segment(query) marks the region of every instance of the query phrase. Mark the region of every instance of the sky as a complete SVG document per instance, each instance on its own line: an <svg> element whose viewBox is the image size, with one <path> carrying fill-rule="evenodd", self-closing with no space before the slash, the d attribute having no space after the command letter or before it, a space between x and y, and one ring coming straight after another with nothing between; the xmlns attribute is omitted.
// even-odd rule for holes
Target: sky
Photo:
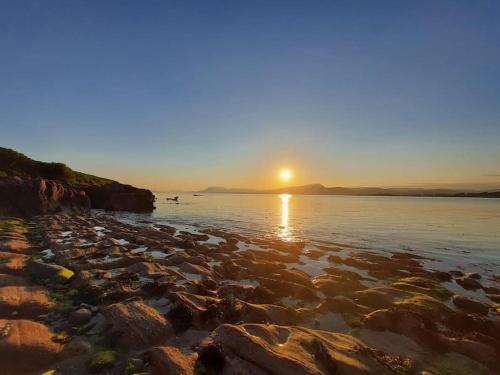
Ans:
<svg viewBox="0 0 500 375"><path fill-rule="evenodd" d="M270 188L285 184L277 178L279 169L290 168L294 176L289 185L321 183L327 186L394 186L500 188L500 1L352 1L292 0L202 1L0 0L0 146L13 148L37 160L66 162L73 169L156 190L200 189L210 186Z"/></svg>

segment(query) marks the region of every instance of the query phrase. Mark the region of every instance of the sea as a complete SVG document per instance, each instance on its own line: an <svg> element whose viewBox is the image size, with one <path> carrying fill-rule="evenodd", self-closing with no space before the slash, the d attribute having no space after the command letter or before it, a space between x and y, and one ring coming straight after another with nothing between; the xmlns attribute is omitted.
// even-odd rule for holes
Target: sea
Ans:
<svg viewBox="0 0 500 375"><path fill-rule="evenodd" d="M433 268L448 270L454 268L491 275L500 273L500 199L476 198L345 196L292 195L284 194L230 194L156 193L156 210L151 214L120 214L121 219L131 222L149 222L173 225L180 229L199 231L206 228L216 228L257 238L281 239L285 241L304 241L309 244L333 245L361 251L369 250L376 252L406 251L430 258ZM166 199L178 195L178 202Z"/></svg>

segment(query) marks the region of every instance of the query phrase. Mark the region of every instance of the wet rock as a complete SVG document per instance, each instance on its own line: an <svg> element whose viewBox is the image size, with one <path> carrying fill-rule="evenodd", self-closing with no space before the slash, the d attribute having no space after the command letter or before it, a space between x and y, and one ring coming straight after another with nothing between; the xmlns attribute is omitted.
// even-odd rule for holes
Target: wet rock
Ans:
<svg viewBox="0 0 500 375"><path fill-rule="evenodd" d="M435 332L435 326L432 321L415 312L407 310L386 309L377 310L367 315L364 320L365 327L376 331L390 331L408 336L421 345L437 350L443 350L441 337Z"/></svg>
<svg viewBox="0 0 500 375"><path fill-rule="evenodd" d="M455 280L460 286L461 286L465 289L471 290L475 290L483 288L482 287L482 285L475 279L468 277L461 277Z"/></svg>
<svg viewBox="0 0 500 375"><path fill-rule="evenodd" d="M246 301L250 299L254 295L255 289L254 287L250 285L233 284L229 283L231 284L226 284L222 286L218 289L218 294L221 298L225 298L230 297L237 298Z"/></svg>
<svg viewBox="0 0 500 375"><path fill-rule="evenodd" d="M331 276L330 277L320 276L313 279L313 283L315 287L328 296L344 295L348 295L353 292L361 290L366 289L358 280L352 280L346 279L339 277L336 278Z"/></svg>
<svg viewBox="0 0 500 375"><path fill-rule="evenodd" d="M277 296L284 297L292 297L304 300L305 301L314 301L319 300L315 293L312 289L297 283L279 280L269 278L265 277L261 277L257 280L266 288L273 291Z"/></svg>
<svg viewBox="0 0 500 375"><path fill-rule="evenodd" d="M450 298L453 294L447 289L443 287L436 281L427 277L415 276L408 277L402 278L392 283L392 287L398 289L406 291L419 293L424 294L442 300L446 300Z"/></svg>
<svg viewBox="0 0 500 375"><path fill-rule="evenodd" d="M148 351L146 354L149 361L149 366L153 374L189 375L194 374L194 359L193 355L188 356L183 354L179 349L171 346L163 346L161 347L156 347Z"/></svg>
<svg viewBox="0 0 500 375"><path fill-rule="evenodd" d="M278 305L262 304L254 304L243 302L242 303L240 315L241 320L247 323L269 323L281 325L285 325L296 324L300 318L294 308L286 308Z"/></svg>
<svg viewBox="0 0 500 375"><path fill-rule="evenodd" d="M476 313L482 315L487 315L489 311L489 306L476 300L457 295L453 297L453 301L454 305L460 308L469 312Z"/></svg>
<svg viewBox="0 0 500 375"><path fill-rule="evenodd" d="M390 308L396 298L408 297L408 293L402 292L396 289L388 288L373 288L354 292L351 297L357 302L361 304L372 308L379 309Z"/></svg>
<svg viewBox="0 0 500 375"><path fill-rule="evenodd" d="M420 294L416 294L411 297L394 302L394 306L399 309L411 311L419 314L430 319L438 320L449 315L454 312L446 305L440 301L427 295Z"/></svg>
<svg viewBox="0 0 500 375"><path fill-rule="evenodd" d="M339 313L357 313L355 314L363 313L367 313L367 308L359 305L354 302L350 299L346 297L342 296L334 296L336 297L328 298L321 302L317 309L320 311L327 311Z"/></svg>
<svg viewBox="0 0 500 375"><path fill-rule="evenodd" d="M479 332L485 335L488 335L497 339L500 340L500 321L489 319L484 316L459 312L448 317L444 322L444 323L448 328L453 330L462 334L468 334L474 332Z"/></svg>
<svg viewBox="0 0 500 375"><path fill-rule="evenodd" d="M90 320L92 316L92 312L89 309L85 308L81 308L77 310L70 313L68 318L70 323L78 325L84 324Z"/></svg>
<svg viewBox="0 0 500 375"><path fill-rule="evenodd" d="M131 300L110 305L103 309L103 314L112 326L110 334L115 337L122 343L132 348L138 349L153 345L171 336L173 332L171 324L156 310L146 305L141 300Z"/></svg>

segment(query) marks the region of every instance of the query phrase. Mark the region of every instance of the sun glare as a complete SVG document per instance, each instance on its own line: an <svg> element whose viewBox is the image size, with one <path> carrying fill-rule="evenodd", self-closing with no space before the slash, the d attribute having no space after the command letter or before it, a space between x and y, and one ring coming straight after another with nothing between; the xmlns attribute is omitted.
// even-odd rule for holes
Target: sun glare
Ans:
<svg viewBox="0 0 500 375"><path fill-rule="evenodd" d="M292 177L292 174L291 170L287 169L282 169L279 174L280 179L285 182L289 181Z"/></svg>

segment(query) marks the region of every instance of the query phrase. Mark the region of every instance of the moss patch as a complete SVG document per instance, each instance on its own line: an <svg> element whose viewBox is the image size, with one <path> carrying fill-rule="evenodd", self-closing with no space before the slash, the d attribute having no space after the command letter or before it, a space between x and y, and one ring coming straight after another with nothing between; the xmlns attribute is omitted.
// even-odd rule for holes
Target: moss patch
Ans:
<svg viewBox="0 0 500 375"><path fill-rule="evenodd" d="M80 303L78 296L78 291L73 289L72 289L65 293L61 292L48 291L47 294L56 304L55 310L62 314L66 314L72 311L77 309Z"/></svg>
<svg viewBox="0 0 500 375"><path fill-rule="evenodd" d="M20 234L24 234L28 233L28 227L24 224L17 220L10 220L6 219L8 220L0 220L0 233L7 232L14 232Z"/></svg>
<svg viewBox="0 0 500 375"><path fill-rule="evenodd" d="M424 294L440 300L447 300L452 297L453 293L447 289L443 287L436 281L428 278L415 276L416 277L408 277L402 278L392 283L392 287L396 288L396 289Z"/></svg>
<svg viewBox="0 0 500 375"><path fill-rule="evenodd" d="M439 316L451 312L449 308L441 302L429 296L420 294L409 298L394 302L394 306L421 313L427 316L432 317Z"/></svg>
<svg viewBox="0 0 500 375"><path fill-rule="evenodd" d="M87 363L88 369L93 372L98 372L103 370L110 369L114 367L118 359L118 352L111 350L105 350L107 351L102 351L95 354L91 357Z"/></svg>
<svg viewBox="0 0 500 375"><path fill-rule="evenodd" d="M342 312L342 316L347 325L354 329L356 328L360 328L363 324L363 317L362 315L348 312L344 312L343 314Z"/></svg>

